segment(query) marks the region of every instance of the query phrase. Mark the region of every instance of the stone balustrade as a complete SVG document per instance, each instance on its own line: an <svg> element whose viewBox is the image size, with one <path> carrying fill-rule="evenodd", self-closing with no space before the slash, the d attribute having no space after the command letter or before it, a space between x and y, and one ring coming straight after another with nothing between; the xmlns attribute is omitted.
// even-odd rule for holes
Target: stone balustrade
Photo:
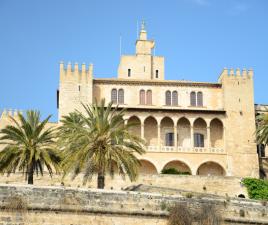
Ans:
<svg viewBox="0 0 268 225"><path fill-rule="evenodd" d="M226 154L224 148L204 147L184 147L180 146L176 147L172 146L147 146L147 151L150 152L173 152L190 153L202 153L219 154Z"/></svg>

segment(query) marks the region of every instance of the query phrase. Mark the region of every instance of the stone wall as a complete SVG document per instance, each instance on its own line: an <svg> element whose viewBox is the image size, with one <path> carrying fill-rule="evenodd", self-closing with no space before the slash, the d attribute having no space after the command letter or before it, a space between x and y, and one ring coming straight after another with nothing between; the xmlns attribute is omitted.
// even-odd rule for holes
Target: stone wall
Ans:
<svg viewBox="0 0 268 225"><path fill-rule="evenodd" d="M124 189L130 186L142 184L162 187L166 187L183 190L203 193L214 194L225 196L235 197L241 194L247 197L247 192L245 187L241 183L241 178L236 177L198 176L176 175L140 175L137 181L131 183L127 177L124 181L120 176L115 176L113 180L107 175L105 181L106 185L105 188L108 189L119 190ZM61 176L54 175L51 179L46 173L43 177L34 177L34 181L35 185L42 185L61 186ZM24 178L21 174L13 174L8 177L6 176L0 176L0 183L17 184L25 184L26 182ZM70 177L66 177L63 181L66 187L82 187L82 177L80 174L75 180L71 180ZM97 181L96 177L93 177L92 181L88 183L85 187L95 188Z"/></svg>
<svg viewBox="0 0 268 225"><path fill-rule="evenodd" d="M260 202L247 200L218 198L218 199L208 198L188 198L180 196L168 196L157 194L150 194L135 192L112 191L91 189L82 189L70 188L33 186L19 185L15 186L9 185L0 185L0 205L1 209L0 224L6 225L11 224L17 225L21 224L34 225L41 224L48 225L55 224L53 225L77 224L75 225L97 224L101 225L108 224L125 224L130 225L138 224L159 225L166 224L168 213L168 208L176 203L181 203L187 206L191 211L197 211L206 205L214 205L225 221L223 224L268 224L268 207ZM16 210L17 205L24 206Z"/></svg>

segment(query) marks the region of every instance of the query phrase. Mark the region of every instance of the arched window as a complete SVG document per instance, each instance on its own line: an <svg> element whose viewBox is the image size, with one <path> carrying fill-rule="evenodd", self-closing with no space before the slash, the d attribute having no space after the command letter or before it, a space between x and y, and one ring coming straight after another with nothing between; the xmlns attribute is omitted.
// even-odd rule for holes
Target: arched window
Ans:
<svg viewBox="0 0 268 225"><path fill-rule="evenodd" d="M145 105L145 91L144 90L140 90L140 103L141 105Z"/></svg>
<svg viewBox="0 0 268 225"><path fill-rule="evenodd" d="M173 106L177 106L178 104L178 92L177 91L173 91L172 94L172 104Z"/></svg>
<svg viewBox="0 0 268 225"><path fill-rule="evenodd" d="M146 95L146 104L148 105L152 105L152 91L151 90L147 90Z"/></svg>
<svg viewBox="0 0 268 225"><path fill-rule="evenodd" d="M200 133L194 133L194 147L204 147L204 135Z"/></svg>
<svg viewBox="0 0 268 225"><path fill-rule="evenodd" d="M197 106L203 106L203 93L202 92L198 92L197 95Z"/></svg>
<svg viewBox="0 0 268 225"><path fill-rule="evenodd" d="M128 77L131 77L131 69L128 69Z"/></svg>
<svg viewBox="0 0 268 225"><path fill-rule="evenodd" d="M159 71L157 69L155 72L155 77L158 78L159 76L158 72L159 74Z"/></svg>
<svg viewBox="0 0 268 225"><path fill-rule="evenodd" d="M191 92L190 95L190 105L192 106L196 106L196 93L195 92Z"/></svg>
<svg viewBox="0 0 268 225"><path fill-rule="evenodd" d="M117 104L117 89L112 89L111 94L111 102L115 104Z"/></svg>
<svg viewBox="0 0 268 225"><path fill-rule="evenodd" d="M119 89L118 94L118 104L124 104L124 90L123 89Z"/></svg>
<svg viewBox="0 0 268 225"><path fill-rule="evenodd" d="M171 105L171 92L170 91L166 91L166 95L165 93L166 97L166 105Z"/></svg>

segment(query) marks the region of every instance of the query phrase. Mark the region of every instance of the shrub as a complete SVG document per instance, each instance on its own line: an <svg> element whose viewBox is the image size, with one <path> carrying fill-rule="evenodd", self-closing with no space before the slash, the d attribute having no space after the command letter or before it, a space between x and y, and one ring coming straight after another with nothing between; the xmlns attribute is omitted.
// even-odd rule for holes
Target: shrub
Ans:
<svg viewBox="0 0 268 225"><path fill-rule="evenodd" d="M248 192L249 198L259 200L268 200L268 181L263 180L254 178L244 178L242 182L246 187Z"/></svg>
<svg viewBox="0 0 268 225"><path fill-rule="evenodd" d="M160 172L163 174L168 174L183 175L190 175L190 173L189 172L185 172L179 171L175 168L166 168L168 169L164 169Z"/></svg>

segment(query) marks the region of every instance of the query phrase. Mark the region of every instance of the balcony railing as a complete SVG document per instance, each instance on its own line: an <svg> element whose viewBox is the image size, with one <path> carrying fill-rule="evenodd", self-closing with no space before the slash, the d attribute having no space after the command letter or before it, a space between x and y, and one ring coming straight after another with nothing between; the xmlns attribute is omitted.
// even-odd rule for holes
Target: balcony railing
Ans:
<svg viewBox="0 0 268 225"><path fill-rule="evenodd" d="M202 153L219 154L225 154L224 148L219 148L209 147L211 148L203 147L182 147L180 146L176 148L177 147L171 146L147 146L147 151L150 152L173 152L190 153Z"/></svg>

